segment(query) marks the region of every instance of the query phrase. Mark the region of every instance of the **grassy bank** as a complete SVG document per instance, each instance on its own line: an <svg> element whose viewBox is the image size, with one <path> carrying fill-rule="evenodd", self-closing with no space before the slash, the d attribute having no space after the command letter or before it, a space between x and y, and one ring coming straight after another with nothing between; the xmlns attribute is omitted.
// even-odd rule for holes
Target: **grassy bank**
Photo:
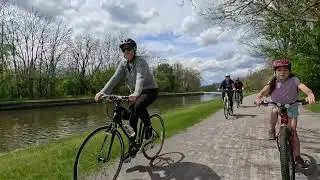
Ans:
<svg viewBox="0 0 320 180"><path fill-rule="evenodd" d="M260 91L253 91L247 92L249 91L244 91L243 95L244 97L254 94L258 93Z"/></svg>
<svg viewBox="0 0 320 180"><path fill-rule="evenodd" d="M313 105L309 105L308 108L310 110L313 112L315 112L320 113L320 104L311 104Z"/></svg>
<svg viewBox="0 0 320 180"><path fill-rule="evenodd" d="M31 179L33 180L38 179L72 179L72 171L74 159L78 147L83 140L87 133L80 135L78 135L52 142L46 145L35 146L0 155L0 179ZM161 115L165 119L166 136L169 137L201 121L222 107L222 101L213 100L185 108L179 108Z"/></svg>

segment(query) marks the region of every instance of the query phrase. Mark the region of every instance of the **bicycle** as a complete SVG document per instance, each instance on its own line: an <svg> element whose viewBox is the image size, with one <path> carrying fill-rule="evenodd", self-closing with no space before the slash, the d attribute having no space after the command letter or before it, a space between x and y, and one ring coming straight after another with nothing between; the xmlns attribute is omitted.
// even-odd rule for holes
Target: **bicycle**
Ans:
<svg viewBox="0 0 320 180"><path fill-rule="evenodd" d="M237 89L235 90L235 94L234 98L235 96L236 107L239 108L240 106L240 101L241 103L240 97L240 93L241 89Z"/></svg>
<svg viewBox="0 0 320 180"><path fill-rule="evenodd" d="M294 180L295 178L295 164L293 152L292 143L294 143L293 139L293 135L291 127L288 126L288 118L287 109L292 105L296 103L302 103L302 105L304 105L308 103L304 100L297 100L287 104L282 104L274 102L269 102L265 101L260 104L266 106L270 104L274 105L279 108L280 124L279 131L276 137L276 140L280 156L281 171L282 177L283 180Z"/></svg>
<svg viewBox="0 0 320 180"><path fill-rule="evenodd" d="M73 170L74 180L90 178L99 176L104 173L103 178L115 180L119 174L124 160L124 154L125 144L122 136L125 135L135 150L142 152L147 159L152 160L158 156L162 149L164 143L165 133L164 121L160 115L156 114L152 114L150 117L153 129L152 131L153 135L153 139L149 142L145 143L144 138L145 129L141 120L139 122L136 139L130 134L127 131L128 126L124 125L122 121L129 120L130 112L120 104L123 101L128 101L128 96L107 95L102 98L106 101L110 101L114 103L115 107L113 111L113 116L112 121L103 126L96 129L89 134L82 143L78 150L75 160ZM111 170L115 170L115 172L111 174ZM123 131L120 134L119 128ZM114 162L118 160L120 162ZM86 148L88 148L86 152Z"/></svg>
<svg viewBox="0 0 320 180"><path fill-rule="evenodd" d="M225 93L224 96L224 115L227 120L229 115L232 116L232 112L230 102L230 100L227 92L233 92L233 90L228 90L224 89L223 92Z"/></svg>

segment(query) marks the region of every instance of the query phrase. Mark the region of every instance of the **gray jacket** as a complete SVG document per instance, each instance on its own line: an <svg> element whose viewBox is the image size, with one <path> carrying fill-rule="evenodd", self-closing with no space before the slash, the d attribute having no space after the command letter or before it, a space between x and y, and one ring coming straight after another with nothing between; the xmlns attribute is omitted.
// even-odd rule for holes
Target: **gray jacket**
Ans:
<svg viewBox="0 0 320 180"><path fill-rule="evenodd" d="M134 60L129 63L127 60L122 60L118 66L117 70L111 78L100 92L104 92L106 94L110 94L113 88L117 85L120 80L124 78L125 82L133 96L139 96L143 90L149 89L158 88L158 86L154 79L153 75L149 68L148 64L144 58L140 56L136 56Z"/></svg>

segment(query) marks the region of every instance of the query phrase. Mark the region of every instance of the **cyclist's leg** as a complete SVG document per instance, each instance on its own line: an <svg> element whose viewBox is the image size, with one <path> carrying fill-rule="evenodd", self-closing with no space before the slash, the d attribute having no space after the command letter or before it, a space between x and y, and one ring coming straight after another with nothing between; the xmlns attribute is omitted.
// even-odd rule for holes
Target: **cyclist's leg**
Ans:
<svg viewBox="0 0 320 180"><path fill-rule="evenodd" d="M138 118L142 120L148 130L149 127L149 132L147 129L146 136L152 136L149 134L152 134L152 129L149 114L146 108L152 103L156 100L157 93L145 93L143 92L135 103L132 104L129 108L131 112L130 119L129 117L130 125L133 129L135 132L134 140L136 138ZM130 162L131 158L129 157L135 157L137 150L136 151L130 143L129 146L129 151L125 154L124 159L124 163L126 163Z"/></svg>
<svg viewBox="0 0 320 180"><path fill-rule="evenodd" d="M224 100L225 92L224 90L222 93L222 100Z"/></svg>
<svg viewBox="0 0 320 180"><path fill-rule="evenodd" d="M138 99L135 104L134 107L135 114L142 120L146 128L146 132L147 131L145 135L146 139L148 139L151 137L152 133L152 129L151 125L150 116L147 110L147 107L155 101L157 97L158 91L156 90L150 90L143 92Z"/></svg>
<svg viewBox="0 0 320 180"><path fill-rule="evenodd" d="M288 123L292 129L293 133L293 141L294 141L292 145L293 148L294 160L302 166L302 168L304 168L308 167L308 164L301 158L300 153L300 143L298 135L296 130L297 124L298 114L299 116L298 110L298 106L296 105L294 105L287 109L288 115L290 117Z"/></svg>
<svg viewBox="0 0 320 180"><path fill-rule="evenodd" d="M135 112L135 107L134 109L135 103L134 103L130 105L129 109L131 113L130 112L130 117L129 119L130 125L133 129L135 133L134 139L136 138L137 132L137 128L138 118Z"/></svg>
<svg viewBox="0 0 320 180"><path fill-rule="evenodd" d="M294 143L292 145L294 157L300 156L300 144L296 129L297 123L297 117L293 117L295 118L289 118L288 125L292 128L293 138Z"/></svg>
<svg viewBox="0 0 320 180"><path fill-rule="evenodd" d="M270 114L270 123L269 136L269 140L274 140L276 138L275 135L276 130L275 129L277 123L279 110L278 108L274 106L271 111Z"/></svg>
<svg viewBox="0 0 320 180"><path fill-rule="evenodd" d="M132 138L136 139L137 132L137 128L138 118L135 114L134 111L134 104L136 103L133 103L129 108L129 109L131 113L130 112L130 117L129 119L130 125L133 129L135 133L134 137ZM122 162L126 163L130 162L131 158L131 157L135 157L136 154L138 150L134 149L132 144L130 142L129 145L128 151L129 152L125 153L124 157L124 161Z"/></svg>
<svg viewBox="0 0 320 180"><path fill-rule="evenodd" d="M233 92L228 92L229 101L230 103L231 111L233 111Z"/></svg>
<svg viewBox="0 0 320 180"><path fill-rule="evenodd" d="M239 91L240 95L240 102L242 105L243 95L243 91L241 90Z"/></svg>

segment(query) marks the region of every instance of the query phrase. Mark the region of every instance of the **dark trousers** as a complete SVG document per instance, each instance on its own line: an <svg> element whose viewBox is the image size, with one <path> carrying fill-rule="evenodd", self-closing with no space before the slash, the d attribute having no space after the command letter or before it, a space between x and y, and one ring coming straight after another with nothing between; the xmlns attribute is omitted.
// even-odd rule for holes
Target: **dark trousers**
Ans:
<svg viewBox="0 0 320 180"><path fill-rule="evenodd" d="M231 91L226 91L228 92L224 91L222 93L222 99L224 100L225 93L228 93L229 100L231 109L233 109L233 92Z"/></svg>
<svg viewBox="0 0 320 180"><path fill-rule="evenodd" d="M147 110L147 107L155 101L157 97L158 93L158 89L149 89L147 90L143 90L137 101L130 106L129 109L131 113L131 115L129 119L131 127L132 127L136 135L137 133L137 128L138 118L140 118L144 124L146 126L150 126L151 124L150 116Z"/></svg>
<svg viewBox="0 0 320 180"><path fill-rule="evenodd" d="M238 92L240 96L239 95L240 101L241 102L242 102L243 96L243 91L241 90L236 90L237 94Z"/></svg>

